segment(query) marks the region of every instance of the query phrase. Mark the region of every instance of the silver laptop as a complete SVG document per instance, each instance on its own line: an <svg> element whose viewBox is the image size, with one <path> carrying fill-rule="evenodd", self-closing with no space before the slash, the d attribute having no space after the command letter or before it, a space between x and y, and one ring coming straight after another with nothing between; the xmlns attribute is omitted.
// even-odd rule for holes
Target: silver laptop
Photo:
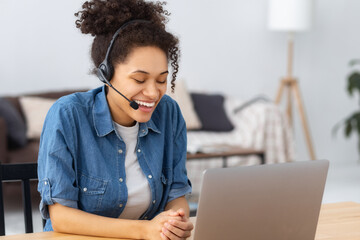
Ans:
<svg viewBox="0 0 360 240"><path fill-rule="evenodd" d="M194 240L236 240L240 239L251 240L314 240L323 193L329 164L328 160L317 160L315 161L307 161L267 165L217 169L209 169L204 172L195 227Z"/></svg>

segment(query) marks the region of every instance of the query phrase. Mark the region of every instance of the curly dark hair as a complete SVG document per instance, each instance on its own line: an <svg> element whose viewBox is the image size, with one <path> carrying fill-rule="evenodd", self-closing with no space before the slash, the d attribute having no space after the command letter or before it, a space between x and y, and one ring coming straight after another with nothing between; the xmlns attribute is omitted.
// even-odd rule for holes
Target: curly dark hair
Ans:
<svg viewBox="0 0 360 240"><path fill-rule="evenodd" d="M167 2L147 2L143 0L94 0L86 1L82 6L83 11L79 11L74 15L79 18L75 23L82 33L95 36L91 50L91 56L95 67L99 66L104 59L113 34L126 22L137 19L147 20L150 22L141 22L133 23L124 28L121 33L117 38L110 53L109 60L112 65L123 63L126 58L135 47L150 46L158 47L164 51L172 67L172 73L171 88L174 92L176 76L179 68L178 61L180 55L180 51L178 46L179 40L172 34L166 31L165 25L168 21L169 12L162 7ZM92 71L95 73L96 68Z"/></svg>

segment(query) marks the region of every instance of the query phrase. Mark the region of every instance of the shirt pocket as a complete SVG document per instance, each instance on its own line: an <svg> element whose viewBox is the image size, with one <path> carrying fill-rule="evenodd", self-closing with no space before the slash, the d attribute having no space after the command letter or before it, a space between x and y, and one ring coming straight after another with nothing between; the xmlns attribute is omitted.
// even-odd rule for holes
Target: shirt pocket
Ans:
<svg viewBox="0 0 360 240"><path fill-rule="evenodd" d="M83 174L81 174L79 181L80 196L79 197L79 208L87 212L94 213L96 213L100 211L102 207L102 203L108 182L108 181L93 177L88 176Z"/></svg>

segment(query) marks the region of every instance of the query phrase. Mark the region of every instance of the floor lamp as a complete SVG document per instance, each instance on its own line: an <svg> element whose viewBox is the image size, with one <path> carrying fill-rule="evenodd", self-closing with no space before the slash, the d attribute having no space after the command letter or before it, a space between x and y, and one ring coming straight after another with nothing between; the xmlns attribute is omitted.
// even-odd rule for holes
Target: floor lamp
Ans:
<svg viewBox="0 0 360 240"><path fill-rule="evenodd" d="M292 113L292 99L295 99L301 120L308 149L310 157L313 161L316 159L309 128L306 118L304 106L301 97L299 86L297 81L293 75L293 60L294 38L295 32L301 32L309 29L311 25L312 11L313 4L312 0L269 0L269 29L276 31L284 31L288 33L288 39L287 74L281 81L276 97L275 102L279 104L283 95L287 93L287 116L291 125L293 120Z"/></svg>

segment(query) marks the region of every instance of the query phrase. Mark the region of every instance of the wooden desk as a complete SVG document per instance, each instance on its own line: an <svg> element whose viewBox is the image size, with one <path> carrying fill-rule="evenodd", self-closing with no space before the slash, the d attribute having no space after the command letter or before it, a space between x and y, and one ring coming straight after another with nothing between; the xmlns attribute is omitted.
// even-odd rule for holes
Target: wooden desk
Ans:
<svg viewBox="0 0 360 240"><path fill-rule="evenodd" d="M315 240L360 240L360 203L348 202L343 202L341 203L323 204L321 210ZM114 238L103 238L65 234L50 232L40 232L42 233L23 234L6 236L0 237L0 239L7 240L58 240L62 239L67 240L114 240ZM196 222L196 218L192 218L192 222ZM192 238L188 239L192 240Z"/></svg>
<svg viewBox="0 0 360 240"><path fill-rule="evenodd" d="M234 146L230 146L222 145L216 146L215 144L213 152L201 153L188 153L187 156L187 160L203 159L216 158L222 158L223 160L223 167L227 167L227 158L233 156L244 156L255 155L259 157L261 162L261 164L265 164L265 156L264 151L257 150L253 149L246 149Z"/></svg>
<svg viewBox="0 0 360 240"><path fill-rule="evenodd" d="M341 203L323 204L320 213L318 225L315 240L360 240L360 203L350 202L343 202Z"/></svg>

